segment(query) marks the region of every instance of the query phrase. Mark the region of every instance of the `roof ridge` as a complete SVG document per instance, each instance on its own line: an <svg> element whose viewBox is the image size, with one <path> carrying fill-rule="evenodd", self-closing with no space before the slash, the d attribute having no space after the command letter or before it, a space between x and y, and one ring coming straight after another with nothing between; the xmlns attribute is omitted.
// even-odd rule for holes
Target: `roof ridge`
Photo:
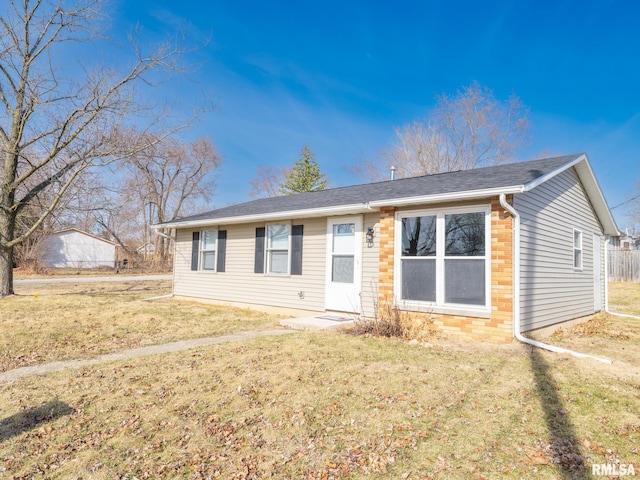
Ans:
<svg viewBox="0 0 640 480"><path fill-rule="evenodd" d="M251 215L264 215L276 212L293 211L360 204L376 201L460 192L466 192L524 185L579 158L583 153L525 161L519 161L503 164L413 177L336 187L323 190L255 199L210 210L194 215L187 216L168 223L178 223L186 221L236 217Z"/></svg>

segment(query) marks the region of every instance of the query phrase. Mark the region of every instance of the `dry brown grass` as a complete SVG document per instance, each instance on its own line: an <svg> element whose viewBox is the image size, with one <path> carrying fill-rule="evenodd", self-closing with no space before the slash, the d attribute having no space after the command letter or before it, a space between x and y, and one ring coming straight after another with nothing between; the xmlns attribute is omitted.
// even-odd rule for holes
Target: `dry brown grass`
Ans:
<svg viewBox="0 0 640 480"><path fill-rule="evenodd" d="M609 285L609 298L610 310L621 313L640 316L640 283L626 282L611 282Z"/></svg>
<svg viewBox="0 0 640 480"><path fill-rule="evenodd" d="M587 322L575 326L569 329L561 329L551 337L551 342L575 350L611 359L615 362L607 371L616 372L620 378L631 378L635 381L640 382L640 369L637 362L640 357L640 320L632 318L611 315L606 313L600 313ZM611 310L627 314L640 313L640 285L626 282L610 282L609 289ZM596 370L600 366L595 364Z"/></svg>
<svg viewBox="0 0 640 480"><path fill-rule="evenodd" d="M145 299L171 292L170 281L137 282L18 285L16 289L17 295L1 300L0 335L0 371L55 360L85 358L122 349L168 342L182 339L221 335L236 331L275 327L279 318L246 309L237 309L177 300L171 298L149 301Z"/></svg>
<svg viewBox="0 0 640 480"><path fill-rule="evenodd" d="M588 478L592 463L634 463L639 470L640 418L640 383L637 363L629 363L627 375L617 367L529 348L520 344L500 346L441 339L430 348L395 340L321 332L251 339L238 344L216 345L189 351L105 364L0 384L0 474L13 478L305 478L316 479L343 478L469 479L494 478ZM600 353L618 360L617 353L640 349L640 336L625 328L625 338L610 336L620 328L615 317L584 328L579 335L560 334L557 341L599 342Z"/></svg>
<svg viewBox="0 0 640 480"><path fill-rule="evenodd" d="M344 329L345 333L356 335L368 335L376 337L396 338L405 340L430 341L435 339L438 335L438 331L430 314L418 314L401 310L396 307L390 305L386 305L377 309L376 315L372 318L363 318L358 320L352 325Z"/></svg>
<svg viewBox="0 0 640 480"><path fill-rule="evenodd" d="M0 419L10 419L0 422L0 467L15 478L313 478L584 478L587 465L619 459L627 464L636 460L640 435L638 384L627 384L578 366L585 362L538 351L534 356L524 345L494 346L491 355L464 349L426 348L397 341L322 333L255 339L239 344L218 345L192 351L121 362L25 379L0 387Z"/></svg>

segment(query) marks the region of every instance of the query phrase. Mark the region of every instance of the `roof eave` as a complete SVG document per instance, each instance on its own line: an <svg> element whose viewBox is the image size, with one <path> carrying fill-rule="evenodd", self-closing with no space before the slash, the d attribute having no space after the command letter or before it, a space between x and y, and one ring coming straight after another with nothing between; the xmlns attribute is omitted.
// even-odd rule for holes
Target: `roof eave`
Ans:
<svg viewBox="0 0 640 480"><path fill-rule="evenodd" d="M261 214L203 219L196 220L167 222L151 226L155 229L166 228L187 228L220 225L283 220L290 219L363 213L387 206L406 206L464 200L488 198L502 193L507 194L521 193L523 189L522 184L504 187L437 194L395 198L348 205L276 212Z"/></svg>
<svg viewBox="0 0 640 480"><path fill-rule="evenodd" d="M171 228L185 228L246 223L284 220L293 219L364 213L371 210L368 204L364 203L296 210L292 210L259 214L203 219L184 221L179 221L167 222L160 224L152 225L152 229Z"/></svg>
<svg viewBox="0 0 640 480"><path fill-rule="evenodd" d="M115 242L105 239L89 232L84 231L74 227L70 227L72 228L67 228L60 230L55 231L50 234L55 235L61 234L67 232L75 232L92 238L97 240L117 247L119 244Z"/></svg>
<svg viewBox="0 0 640 480"><path fill-rule="evenodd" d="M576 171L582 182L594 208L603 227L605 234L618 237L621 233L617 225L595 175L585 154L583 163L575 165Z"/></svg>
<svg viewBox="0 0 640 480"><path fill-rule="evenodd" d="M521 185L510 186L466 191L408 197L396 198L382 200L378 200L369 202L369 206L373 208L392 206L407 206L434 203L439 203L449 201L454 201L487 198L503 194L513 194L522 192L523 186Z"/></svg>
<svg viewBox="0 0 640 480"><path fill-rule="evenodd" d="M618 228L594 173L589 162L587 155L583 153L579 155L576 159L563 165L557 169L532 181L525 185L523 191L526 192L531 190L570 168L574 167L601 224L606 235L619 236L620 232Z"/></svg>

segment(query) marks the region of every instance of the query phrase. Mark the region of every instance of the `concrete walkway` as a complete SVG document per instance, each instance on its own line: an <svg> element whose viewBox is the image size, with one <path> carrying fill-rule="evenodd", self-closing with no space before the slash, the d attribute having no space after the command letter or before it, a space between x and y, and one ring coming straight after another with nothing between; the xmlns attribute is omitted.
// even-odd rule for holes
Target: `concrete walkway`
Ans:
<svg viewBox="0 0 640 480"><path fill-rule="evenodd" d="M174 276L171 274L156 275L123 275L101 276L69 276L54 278L40 278L18 279L14 280L14 285L28 285L35 284L58 283L79 283L102 282L115 282L138 281L167 280L171 280Z"/></svg>
<svg viewBox="0 0 640 480"><path fill-rule="evenodd" d="M106 354L90 359L59 361L13 369L0 374L0 382L7 382L14 381L27 376L36 375L44 375L66 369L79 368L106 362L136 358L156 354L182 351L203 346L224 343L258 337L279 335L295 333L295 330L280 329L278 330L259 330L239 332L234 334L203 338L184 340L165 344L155 345Z"/></svg>
<svg viewBox="0 0 640 480"><path fill-rule="evenodd" d="M218 344L265 336L274 336L295 333L299 331L335 329L355 322L352 318L334 315L323 314L316 316L294 318L281 320L280 325L287 328L282 329L260 330L245 331L227 335L183 340L170 343L154 345L110 353L88 359L66 360L17 368L0 373L0 382L11 382L27 376L38 375L44 375L66 369L79 368L112 361L124 360L157 354L176 352L209 345ZM116 277L120 279L125 277Z"/></svg>

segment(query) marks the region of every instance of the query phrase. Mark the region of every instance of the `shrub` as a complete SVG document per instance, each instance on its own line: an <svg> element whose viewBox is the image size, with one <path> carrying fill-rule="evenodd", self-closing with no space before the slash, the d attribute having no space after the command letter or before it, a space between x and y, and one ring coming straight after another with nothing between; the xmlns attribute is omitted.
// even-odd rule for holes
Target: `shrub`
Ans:
<svg viewBox="0 0 640 480"><path fill-rule="evenodd" d="M389 305L377 309L373 318L362 318L358 320L350 327L344 330L346 333L357 335L369 335L378 337L397 338L408 340L414 339L423 340L429 340L436 336L437 329L430 315L426 315L414 314Z"/></svg>

